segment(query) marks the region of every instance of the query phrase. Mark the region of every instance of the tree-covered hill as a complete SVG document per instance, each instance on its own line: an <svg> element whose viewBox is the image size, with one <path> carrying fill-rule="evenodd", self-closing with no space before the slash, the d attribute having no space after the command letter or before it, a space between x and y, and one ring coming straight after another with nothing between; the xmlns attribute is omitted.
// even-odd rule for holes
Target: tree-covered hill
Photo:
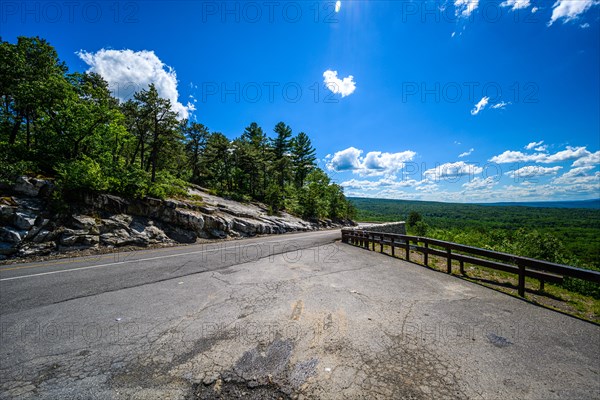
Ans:
<svg viewBox="0 0 600 400"><path fill-rule="evenodd" d="M19 37L15 44L0 40L0 161L2 172L0 179L6 183L23 174L55 178L62 198L81 191L108 192L135 198L150 197L185 196L187 182L198 184L219 194L239 200L258 200L268 204L274 214L283 209L305 218L350 218L354 213L340 186L334 183L315 165L315 150L308 135L302 132L294 135L291 128L283 122L277 123L271 137L255 122L240 131L240 135L233 140L218 132L213 132L200 123L179 119L169 100L161 98L153 84L138 92L128 101L120 102L112 96L107 83L100 75L92 73L71 73L48 41L35 37Z"/></svg>
<svg viewBox="0 0 600 400"><path fill-rule="evenodd" d="M591 208L563 208L531 207L500 205L485 205L361 198L349 198L357 210L357 221L408 221L410 215L419 215L421 219L420 223L414 222L408 231L445 240L553 261L589 267L600 267L600 210Z"/></svg>

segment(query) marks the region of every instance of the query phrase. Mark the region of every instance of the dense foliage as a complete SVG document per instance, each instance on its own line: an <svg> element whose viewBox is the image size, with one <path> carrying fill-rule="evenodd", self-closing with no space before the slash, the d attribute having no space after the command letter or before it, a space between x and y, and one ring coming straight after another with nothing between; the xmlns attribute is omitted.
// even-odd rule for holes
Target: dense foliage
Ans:
<svg viewBox="0 0 600 400"><path fill-rule="evenodd" d="M186 194L187 183L199 184L220 194L240 200L258 200L266 202L275 213L283 209L306 218L351 218L353 210L339 185L332 184L326 174L316 167L314 149L308 136L302 132L294 136L290 127L281 121L276 125L273 138L268 137L257 123L251 123L237 139L230 140L220 132L211 132L203 124L179 119L169 100L161 98L153 85L136 93L132 99L122 103L112 96L107 83L100 75L92 73L70 73L51 45L41 38L19 37L16 45L0 40L0 160L3 174L0 179L8 181L23 173L55 177L62 195L84 191L104 191L131 197L163 197Z"/></svg>
<svg viewBox="0 0 600 400"><path fill-rule="evenodd" d="M592 208L557 208L466 204L376 199L350 198L357 210L357 221L407 221L407 233L427 237L528 257L600 271L600 210ZM561 286L600 299L600 285L576 279L566 278Z"/></svg>
<svg viewBox="0 0 600 400"><path fill-rule="evenodd" d="M600 267L600 209L575 209L484 205L449 203L357 198L350 199L357 209L357 221L409 221L416 227L425 225L427 236L455 242L553 261L590 267ZM413 228L409 224L409 232Z"/></svg>

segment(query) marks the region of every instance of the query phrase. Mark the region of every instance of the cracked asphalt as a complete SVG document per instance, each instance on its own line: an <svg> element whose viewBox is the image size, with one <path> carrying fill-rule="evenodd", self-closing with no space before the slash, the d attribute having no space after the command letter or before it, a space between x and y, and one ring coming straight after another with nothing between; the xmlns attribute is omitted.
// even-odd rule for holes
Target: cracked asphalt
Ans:
<svg viewBox="0 0 600 400"><path fill-rule="evenodd" d="M220 398L297 399L600 399L600 327L459 279L377 253L334 242L340 231L327 231L223 242L217 245L200 245L0 267L0 398L85 399L216 399Z"/></svg>

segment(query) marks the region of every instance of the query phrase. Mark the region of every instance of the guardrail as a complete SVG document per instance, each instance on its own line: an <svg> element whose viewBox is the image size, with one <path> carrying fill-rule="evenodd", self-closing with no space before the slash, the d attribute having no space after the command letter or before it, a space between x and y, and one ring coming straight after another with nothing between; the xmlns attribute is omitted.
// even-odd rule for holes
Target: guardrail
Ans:
<svg viewBox="0 0 600 400"><path fill-rule="evenodd" d="M370 232L354 229L342 229L342 242L358 246L375 251L376 244L380 245L380 252L384 252L384 246L389 246L391 250L391 255L395 257L396 249L404 250L405 260L410 261L410 250L422 253L425 266L429 266L429 255L434 255L445 258L447 263L447 273L452 273L452 261L456 259L459 263L460 273L465 275L464 264L467 263L511 273L518 275L518 293L520 297L525 297L525 277L537 278L540 283L540 290L544 289L544 282L561 283L564 277L576 278L600 284L600 272L524 257L424 237L376 232Z"/></svg>

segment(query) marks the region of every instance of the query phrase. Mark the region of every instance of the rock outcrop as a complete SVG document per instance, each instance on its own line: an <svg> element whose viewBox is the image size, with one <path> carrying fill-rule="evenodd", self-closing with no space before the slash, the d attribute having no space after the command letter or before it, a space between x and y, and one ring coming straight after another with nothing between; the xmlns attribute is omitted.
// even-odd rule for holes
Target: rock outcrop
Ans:
<svg viewBox="0 0 600 400"><path fill-rule="evenodd" d="M0 198L0 260L33 256L43 256L56 253L107 247L166 245L180 243L194 243L199 239L218 239L311 230L353 224L353 221L306 221L285 213L278 216L268 215L266 206L259 203L244 204L212 195L201 188L190 189L191 201L183 201L171 199L163 200L150 198L131 200L108 194L83 193L69 207L68 212L57 213L51 210L49 198L54 186L51 181L25 177L21 177L14 186L0 188L4 194Z"/></svg>

